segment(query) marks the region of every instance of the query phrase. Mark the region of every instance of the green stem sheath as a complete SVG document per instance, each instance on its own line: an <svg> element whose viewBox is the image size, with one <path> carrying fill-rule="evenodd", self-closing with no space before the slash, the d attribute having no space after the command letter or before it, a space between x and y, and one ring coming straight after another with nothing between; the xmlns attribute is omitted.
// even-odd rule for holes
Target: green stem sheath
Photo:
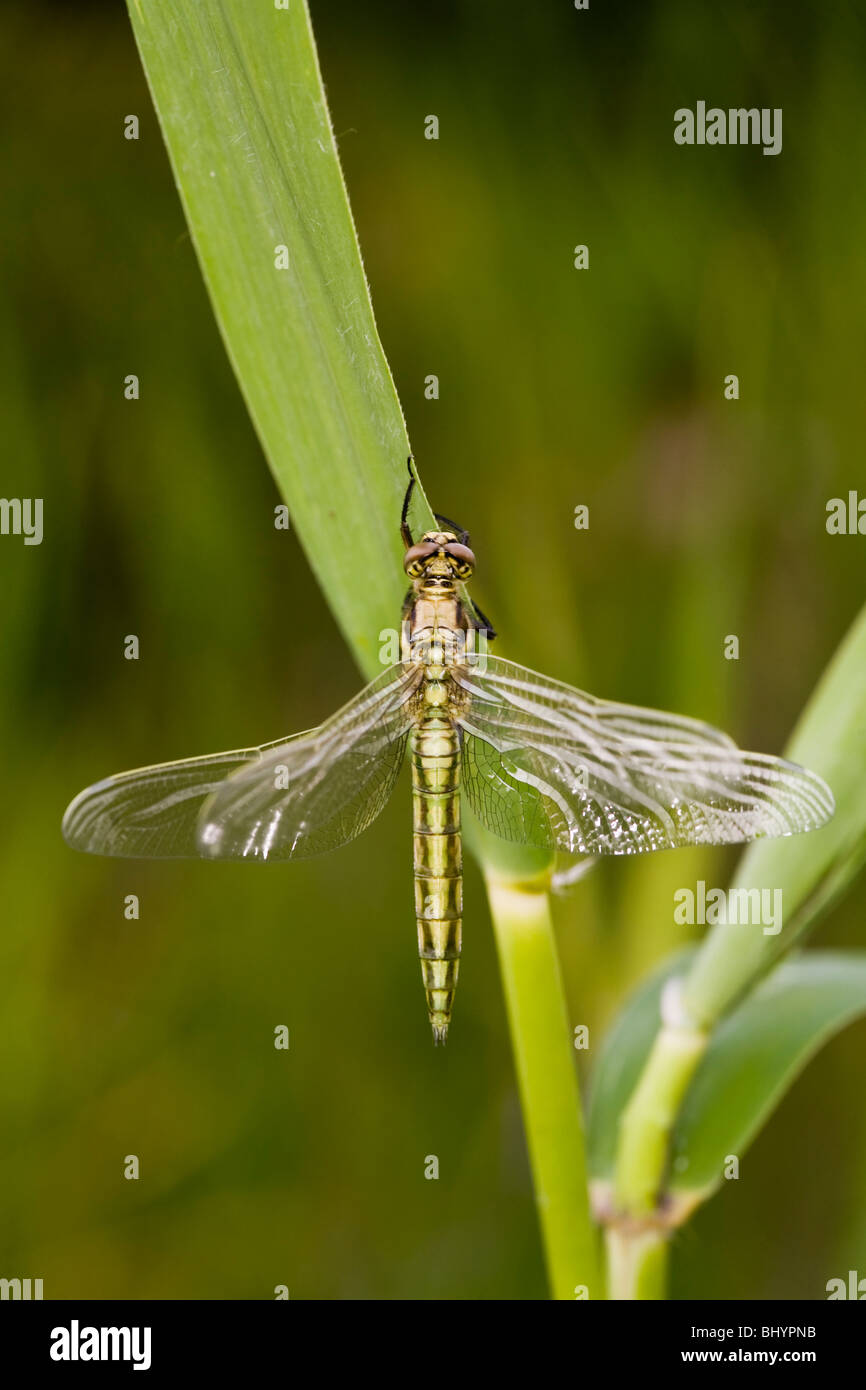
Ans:
<svg viewBox="0 0 866 1390"><path fill-rule="evenodd" d="M576 1073L569 1046L569 1033L559 964L545 885L514 884L487 871L487 887L497 943L547 1267L553 1298L560 1300L604 1298L598 1258L597 1237L589 1206L583 1125Z"/></svg>
<svg viewBox="0 0 866 1390"><path fill-rule="evenodd" d="M674 1016L663 1021L638 1082L621 1116L614 1184L614 1214L606 1236L607 1250L608 1296L614 1300L665 1299L669 1232L659 1207L668 1163L671 1134L685 1093L709 1042L709 1034L693 1023L683 1011L676 983Z"/></svg>
<svg viewBox="0 0 866 1390"><path fill-rule="evenodd" d="M709 1041L709 1035L698 1029L665 1025L660 1029L638 1083L621 1117L615 1179L615 1200L617 1211L634 1216L648 1215L655 1207L662 1188L667 1162L670 1136L682 1099Z"/></svg>
<svg viewBox="0 0 866 1390"><path fill-rule="evenodd" d="M634 1233L614 1225L606 1230L608 1297L613 1300L665 1300L668 1260L668 1232L660 1228L648 1228Z"/></svg>

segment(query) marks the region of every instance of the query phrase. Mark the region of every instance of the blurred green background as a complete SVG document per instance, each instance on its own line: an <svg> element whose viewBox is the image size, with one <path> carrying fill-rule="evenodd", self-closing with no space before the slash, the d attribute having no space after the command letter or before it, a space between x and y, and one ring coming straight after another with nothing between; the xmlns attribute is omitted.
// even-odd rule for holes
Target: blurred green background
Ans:
<svg viewBox="0 0 866 1390"><path fill-rule="evenodd" d="M452 1035L445 1052L432 1049L414 943L409 797L405 781L379 823L339 855L290 866L122 863L75 856L59 838L63 806L87 782L133 765L268 740L320 721L360 683L293 535L272 528L276 492L246 416L209 309L122 5L19 2L2 9L5 252L0 297L5 496L45 497L44 544L0 537L4 773L0 937L0 1277L42 1277L46 1297L269 1298L280 1283L296 1298L542 1298L546 1287L491 931L478 871L468 867L464 956ZM864 539L826 535L825 502L866 483L862 460L866 203L858 174L866 162L866 42L855 7L652 0L576 13L569 4L454 0L410 14L403 5L312 2L320 56L378 321L432 503L470 528L480 564L476 590L512 657L608 697L660 705L720 722L744 745L779 752L810 690L863 600ZM673 1297L824 1298L827 1279L866 1268L864 1023L837 1038L800 1079L729 1185L675 1242ZM734 855L692 851L600 866L558 913L571 1016L596 1040L630 986L687 933L672 922L675 887L726 881ZM673 111L697 103L784 108L784 152L674 145ZM822 945L862 945L858 886L821 927ZM140 1156L141 1180L123 1180L124 1155ZM290 1052L274 1051L273 1028L290 1026ZM141 638L140 661L122 659L127 633ZM126 374L140 375L141 400L123 399ZM740 661L723 660L723 638L740 636ZM738 373L741 400L724 400L723 378ZM590 270L573 269L575 244L589 244ZM439 142L423 139L425 115L440 116ZM122 138L128 113L142 120L138 143ZM128 893L140 895L140 921L123 918ZM590 506L590 530L573 529L577 504ZM427 1154L439 1156L440 1180L424 1180ZM427 374L439 375L440 399L424 399Z"/></svg>

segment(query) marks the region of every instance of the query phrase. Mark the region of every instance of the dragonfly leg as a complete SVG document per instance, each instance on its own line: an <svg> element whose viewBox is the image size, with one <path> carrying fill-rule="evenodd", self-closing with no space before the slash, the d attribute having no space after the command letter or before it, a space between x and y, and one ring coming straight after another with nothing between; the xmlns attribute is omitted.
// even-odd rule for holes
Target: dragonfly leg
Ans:
<svg viewBox="0 0 866 1390"><path fill-rule="evenodd" d="M460 544L468 547L470 542L470 537L469 532L461 528L458 523L443 515L438 513L434 513L435 518L442 526L447 528L457 535Z"/></svg>
<svg viewBox="0 0 866 1390"><path fill-rule="evenodd" d="M473 599L472 604L474 614L478 621L472 624L476 630L486 631L489 642L494 640L497 634L491 622Z"/></svg>
<svg viewBox="0 0 866 1390"><path fill-rule="evenodd" d="M413 471L413 460L411 454L406 461L410 479L404 499L401 516L401 536L406 549L410 549L414 543L408 521L408 513L412 494L415 484L415 477Z"/></svg>

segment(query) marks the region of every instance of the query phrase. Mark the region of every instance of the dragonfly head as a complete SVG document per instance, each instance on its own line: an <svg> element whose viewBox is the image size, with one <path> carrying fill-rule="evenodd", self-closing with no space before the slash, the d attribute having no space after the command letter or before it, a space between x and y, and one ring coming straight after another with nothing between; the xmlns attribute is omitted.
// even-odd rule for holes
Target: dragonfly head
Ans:
<svg viewBox="0 0 866 1390"><path fill-rule="evenodd" d="M430 580L446 586L457 580L463 581L471 577L475 564L474 554L467 546L460 543L453 532L430 531L424 534L420 541L408 549L404 557L404 569L411 578L417 580Z"/></svg>

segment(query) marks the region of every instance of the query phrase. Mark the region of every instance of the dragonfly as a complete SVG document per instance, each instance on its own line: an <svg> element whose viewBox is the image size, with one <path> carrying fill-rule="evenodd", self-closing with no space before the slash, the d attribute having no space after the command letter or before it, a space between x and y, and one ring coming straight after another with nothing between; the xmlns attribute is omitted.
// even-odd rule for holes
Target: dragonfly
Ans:
<svg viewBox="0 0 866 1390"><path fill-rule="evenodd" d="M495 630L465 589L476 567L468 533L438 514L436 528L413 540L408 518L415 477L411 460L400 526L410 587L403 606L398 660L317 728L255 747L155 765L109 777L84 790L70 803L63 820L64 839L76 850L109 856L282 862L317 855L351 842L374 822L390 798L407 754L411 765L415 912L422 977L434 1043L445 1043L451 1019L462 945L463 895L461 801L464 797L483 827L505 840L567 855L581 864L606 855L636 855L689 845L721 845L810 831L829 821L835 807L830 789L817 774L782 758L740 750L726 734L696 719L598 698L489 652Z"/></svg>

